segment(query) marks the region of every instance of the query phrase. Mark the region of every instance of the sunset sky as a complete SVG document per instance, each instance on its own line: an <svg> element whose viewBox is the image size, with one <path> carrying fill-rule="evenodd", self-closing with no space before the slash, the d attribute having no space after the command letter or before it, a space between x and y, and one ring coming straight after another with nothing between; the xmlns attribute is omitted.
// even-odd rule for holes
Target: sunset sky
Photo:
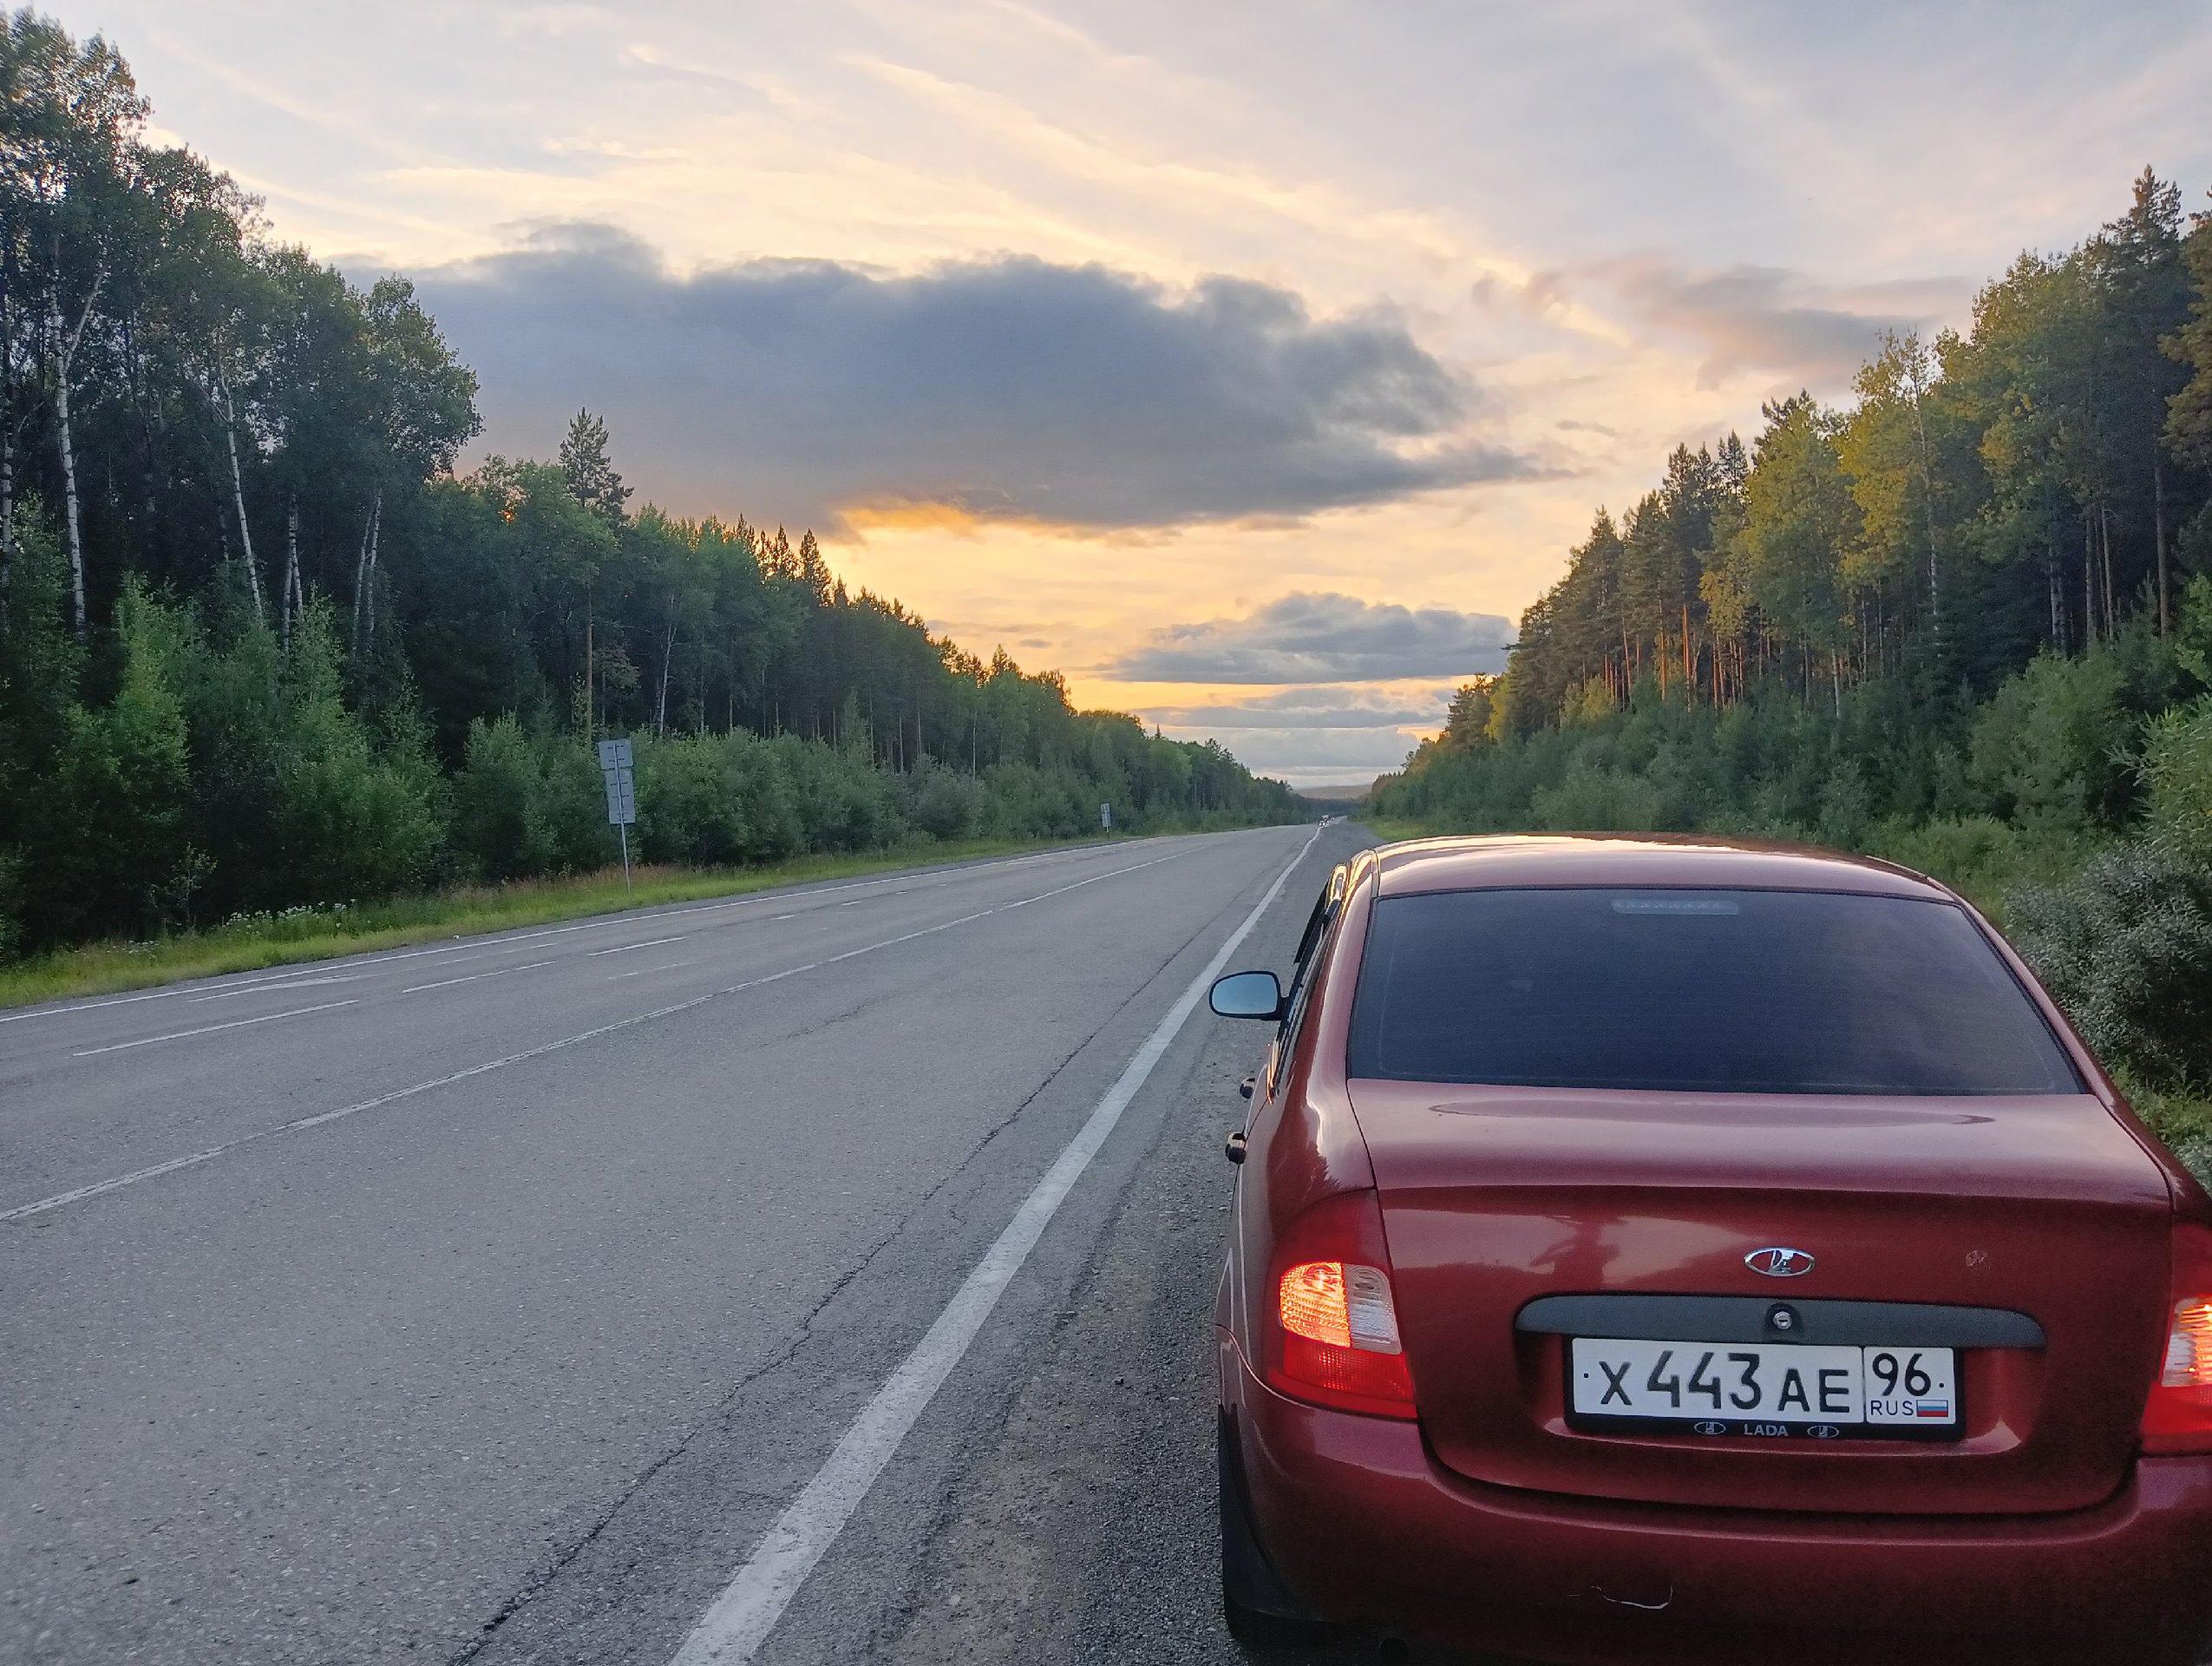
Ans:
<svg viewBox="0 0 2212 1666"><path fill-rule="evenodd" d="M1109 3L510 4L74 2L52 7L74 32L105 31L136 69L160 136L187 141L265 197L272 227L362 277L408 272L482 382L483 449L548 456L579 404L605 413L631 482L671 511L814 527L847 580L899 597L968 646L1067 671L1079 702L1136 710L1182 738L1217 735L1255 769L1306 783L1361 781L1397 764L1464 674L1498 668L1517 613L1555 576L1596 505L1632 502L1674 444L1756 426L1762 400L1803 386L1836 396L1882 330L1963 322L1973 289L2024 246L2066 246L2124 206L2130 178L2152 162L2199 208L2212 181L2212 10L2200 4L2032 5Z"/></svg>

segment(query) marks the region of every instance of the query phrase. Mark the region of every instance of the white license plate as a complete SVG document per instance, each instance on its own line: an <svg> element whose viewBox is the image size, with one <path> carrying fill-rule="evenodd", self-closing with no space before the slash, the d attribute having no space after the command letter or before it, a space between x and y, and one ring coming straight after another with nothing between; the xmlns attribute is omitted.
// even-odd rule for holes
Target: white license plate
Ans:
<svg viewBox="0 0 2212 1666"><path fill-rule="evenodd" d="M1953 1350L1945 1348L1722 1343L1574 1338L1569 1341L1569 1411L1581 1425L1659 1427L1683 1433L1822 1439L1957 1435L1960 1422Z"/></svg>

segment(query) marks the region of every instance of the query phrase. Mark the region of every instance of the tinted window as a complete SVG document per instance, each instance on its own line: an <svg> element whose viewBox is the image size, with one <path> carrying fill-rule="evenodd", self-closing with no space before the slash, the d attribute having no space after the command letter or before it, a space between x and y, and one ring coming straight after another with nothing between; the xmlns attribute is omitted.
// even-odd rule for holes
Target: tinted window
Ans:
<svg viewBox="0 0 2212 1666"><path fill-rule="evenodd" d="M1386 898L1378 903L1356 996L1349 1063L1353 1076L1519 1086L1790 1093L2031 1094L2080 1092L2082 1086L2040 1014L1966 914L1950 903L1860 895L1769 891L1651 889L1484 890Z"/></svg>

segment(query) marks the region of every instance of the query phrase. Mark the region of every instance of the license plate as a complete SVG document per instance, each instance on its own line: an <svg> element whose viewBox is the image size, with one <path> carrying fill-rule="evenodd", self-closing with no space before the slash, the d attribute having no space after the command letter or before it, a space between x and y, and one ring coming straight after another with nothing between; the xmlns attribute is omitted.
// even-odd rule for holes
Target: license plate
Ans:
<svg viewBox="0 0 2212 1666"><path fill-rule="evenodd" d="M1574 1338L1569 1341L1569 1420L1587 1428L1642 1428L1698 1435L1831 1440L1844 1438L1957 1438L1961 1425L1953 1350L1945 1348L1715 1343Z"/></svg>

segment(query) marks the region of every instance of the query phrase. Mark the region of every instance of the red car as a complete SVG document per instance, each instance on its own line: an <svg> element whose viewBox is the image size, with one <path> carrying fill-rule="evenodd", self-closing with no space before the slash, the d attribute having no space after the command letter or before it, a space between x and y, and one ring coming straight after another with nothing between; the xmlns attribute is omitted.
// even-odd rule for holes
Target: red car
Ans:
<svg viewBox="0 0 2212 1666"><path fill-rule="evenodd" d="M1987 923L1944 886L1894 866L1806 850L1688 839L1535 836L1398 843L1338 869L1311 917L1286 994L1271 972L1236 974L1214 986L1214 1010L1279 1026L1230 1157L1241 1165L1218 1313L1223 1590L1233 1631L1250 1643L1337 1621L1554 1662L2199 1662L2212 1647L2212 1199L2141 1125L2029 972Z"/></svg>

